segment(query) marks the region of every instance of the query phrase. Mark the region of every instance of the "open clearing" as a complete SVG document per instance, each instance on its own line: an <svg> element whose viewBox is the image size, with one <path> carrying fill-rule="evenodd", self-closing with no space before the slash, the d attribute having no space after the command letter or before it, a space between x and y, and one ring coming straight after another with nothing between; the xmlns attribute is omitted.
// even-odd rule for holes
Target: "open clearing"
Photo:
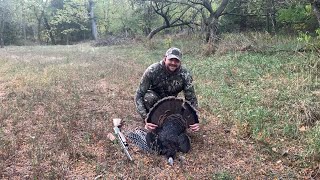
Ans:
<svg viewBox="0 0 320 180"><path fill-rule="evenodd" d="M226 128L215 115L200 107L199 114L202 121L201 131L197 133L190 133L192 144L192 151L187 154L179 154L181 160L176 160L173 167L168 165L164 157L146 154L131 146L130 152L135 160L132 164L120 150L119 146L108 140L107 134L113 131L112 126L112 118L120 118L126 121L122 131L127 131L143 126L142 120L136 112L134 104L134 95L141 76L147 66L142 60L151 52L147 48L130 46L92 47L86 44L70 46L17 47L7 47L0 50L0 146L0 178L5 179L92 179L96 178L107 179L297 179L310 178L312 173L311 169L298 168L290 158L279 155L269 149L264 149L262 144L237 137L237 130ZM161 56L153 56L155 62L160 60Z"/></svg>

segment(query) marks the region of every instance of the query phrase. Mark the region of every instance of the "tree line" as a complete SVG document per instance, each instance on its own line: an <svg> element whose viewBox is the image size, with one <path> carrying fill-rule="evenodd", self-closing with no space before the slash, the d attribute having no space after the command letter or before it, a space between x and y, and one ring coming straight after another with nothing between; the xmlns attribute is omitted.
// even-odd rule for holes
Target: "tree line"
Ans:
<svg viewBox="0 0 320 180"><path fill-rule="evenodd" d="M150 39L160 33L175 33L180 32L197 33L202 34L203 40L208 43L214 44L218 41L220 33L229 32L263 31L272 34L296 34L300 32L314 34L319 27L320 23L320 0L0 0L0 43L2 48L5 45L56 44L71 44L79 41L104 39L110 36L132 37L139 36L144 36Z"/></svg>

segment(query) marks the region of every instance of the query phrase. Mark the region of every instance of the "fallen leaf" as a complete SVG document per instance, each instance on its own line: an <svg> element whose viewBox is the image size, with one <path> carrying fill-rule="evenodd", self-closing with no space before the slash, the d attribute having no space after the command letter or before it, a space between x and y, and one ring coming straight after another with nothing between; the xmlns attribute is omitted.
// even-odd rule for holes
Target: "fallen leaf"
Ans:
<svg viewBox="0 0 320 180"><path fill-rule="evenodd" d="M305 126L301 126L299 129L299 131L304 132L306 131L306 127Z"/></svg>
<svg viewBox="0 0 320 180"><path fill-rule="evenodd" d="M107 136L110 141L114 141L116 138L112 133L108 133L108 135Z"/></svg>
<svg viewBox="0 0 320 180"><path fill-rule="evenodd" d="M275 163L279 164L283 161L279 160Z"/></svg>

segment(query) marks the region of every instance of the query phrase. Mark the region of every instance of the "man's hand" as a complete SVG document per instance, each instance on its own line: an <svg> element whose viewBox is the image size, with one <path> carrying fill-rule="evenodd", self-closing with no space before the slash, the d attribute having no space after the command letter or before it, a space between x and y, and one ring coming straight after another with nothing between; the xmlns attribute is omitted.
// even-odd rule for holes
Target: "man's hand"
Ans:
<svg viewBox="0 0 320 180"><path fill-rule="evenodd" d="M148 123L145 119L145 129L146 129L150 131L154 130L159 126L157 125L152 123Z"/></svg>
<svg viewBox="0 0 320 180"><path fill-rule="evenodd" d="M191 125L188 127L192 130L190 131L196 132L200 130L200 127L199 123L196 123Z"/></svg>

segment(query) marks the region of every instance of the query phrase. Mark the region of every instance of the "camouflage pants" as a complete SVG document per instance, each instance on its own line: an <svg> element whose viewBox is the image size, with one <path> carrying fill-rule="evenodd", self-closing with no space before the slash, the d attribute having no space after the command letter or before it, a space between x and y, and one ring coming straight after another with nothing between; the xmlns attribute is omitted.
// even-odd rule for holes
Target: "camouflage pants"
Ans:
<svg viewBox="0 0 320 180"><path fill-rule="evenodd" d="M160 98L157 93L151 90L148 90L144 97L144 104L147 110L148 113L149 111L152 107L153 107L156 102L160 100Z"/></svg>

